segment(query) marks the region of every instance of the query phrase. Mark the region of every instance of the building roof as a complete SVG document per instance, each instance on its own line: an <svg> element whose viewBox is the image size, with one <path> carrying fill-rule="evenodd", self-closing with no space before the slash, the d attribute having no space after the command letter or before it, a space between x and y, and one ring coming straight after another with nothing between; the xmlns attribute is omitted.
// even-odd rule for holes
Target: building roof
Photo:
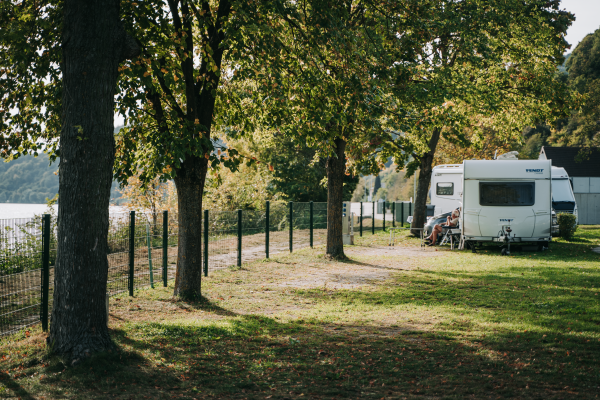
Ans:
<svg viewBox="0 0 600 400"><path fill-rule="evenodd" d="M600 177L600 151L597 149L586 149L580 154L581 147L555 147L543 146L541 149L539 159L547 159L552 161L552 165L565 168L570 177Z"/></svg>

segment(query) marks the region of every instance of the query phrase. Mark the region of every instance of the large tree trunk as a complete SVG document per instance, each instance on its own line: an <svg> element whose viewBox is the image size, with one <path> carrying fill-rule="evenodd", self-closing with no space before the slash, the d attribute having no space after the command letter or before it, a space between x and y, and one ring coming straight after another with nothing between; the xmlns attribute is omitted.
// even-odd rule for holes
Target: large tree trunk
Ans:
<svg viewBox="0 0 600 400"><path fill-rule="evenodd" d="M420 170L418 180L417 192L415 202L413 214L413 221L411 225L411 233L417 236L421 236L421 229L423 228L426 221L426 205L427 197L432 171L435 153L440 136L441 130L440 128L434 128L433 133L428 145L429 151L420 158Z"/></svg>
<svg viewBox="0 0 600 400"><path fill-rule="evenodd" d="M63 93L62 98L62 129L60 139L58 242L54 284L54 295L49 344L55 353L64 355L74 362L112 346L107 327L105 302L108 266L107 255L108 213L114 156L114 97L120 60L138 55L139 50L136 44L125 32L119 20L119 0L65 0L64 5L62 52Z"/></svg>
<svg viewBox="0 0 600 400"><path fill-rule="evenodd" d="M335 155L328 158L326 168L327 168L328 188L327 221L327 234L326 257L333 259L346 259L343 247L342 224L343 183L346 166L345 152L346 142L340 138L334 139L335 147Z"/></svg>
<svg viewBox="0 0 600 400"><path fill-rule="evenodd" d="M178 170L175 180L178 198L178 223L179 224L177 270L175 284L174 295L186 300L198 300L201 295L202 259L202 198L208 164L206 158L194 158L190 157L184 161L182 168Z"/></svg>

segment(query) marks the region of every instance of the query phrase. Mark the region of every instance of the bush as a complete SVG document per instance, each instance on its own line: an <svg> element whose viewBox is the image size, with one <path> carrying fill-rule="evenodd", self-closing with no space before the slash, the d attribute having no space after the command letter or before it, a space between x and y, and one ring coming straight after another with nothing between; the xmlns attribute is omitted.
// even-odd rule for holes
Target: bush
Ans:
<svg viewBox="0 0 600 400"><path fill-rule="evenodd" d="M558 221L559 229L559 233L560 237L569 240L572 238L577 228L576 221L576 216L572 214L566 213L559 213L557 217Z"/></svg>

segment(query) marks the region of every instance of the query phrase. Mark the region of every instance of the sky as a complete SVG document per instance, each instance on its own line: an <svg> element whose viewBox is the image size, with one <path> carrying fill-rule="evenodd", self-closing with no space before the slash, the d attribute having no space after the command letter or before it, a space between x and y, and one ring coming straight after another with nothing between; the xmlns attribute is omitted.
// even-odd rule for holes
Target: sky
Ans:
<svg viewBox="0 0 600 400"><path fill-rule="evenodd" d="M600 0L561 0L561 9L565 9L575 14L576 19L568 30L566 38L567 42L572 45L571 49L567 49L567 53L572 52L580 41L588 34L591 33L600 28Z"/></svg>

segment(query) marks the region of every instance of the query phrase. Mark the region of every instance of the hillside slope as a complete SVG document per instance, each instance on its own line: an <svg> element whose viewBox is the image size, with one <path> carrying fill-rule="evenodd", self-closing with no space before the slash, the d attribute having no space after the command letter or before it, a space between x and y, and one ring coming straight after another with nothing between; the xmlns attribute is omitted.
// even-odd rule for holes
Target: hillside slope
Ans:
<svg viewBox="0 0 600 400"><path fill-rule="evenodd" d="M47 198L51 199L58 193L59 177L54 173L58 171L58 161L50 165L48 156L44 154L37 157L27 156L8 162L0 162L0 203L32 203L36 204L45 203ZM111 202L120 196L117 185L114 183L111 192Z"/></svg>

